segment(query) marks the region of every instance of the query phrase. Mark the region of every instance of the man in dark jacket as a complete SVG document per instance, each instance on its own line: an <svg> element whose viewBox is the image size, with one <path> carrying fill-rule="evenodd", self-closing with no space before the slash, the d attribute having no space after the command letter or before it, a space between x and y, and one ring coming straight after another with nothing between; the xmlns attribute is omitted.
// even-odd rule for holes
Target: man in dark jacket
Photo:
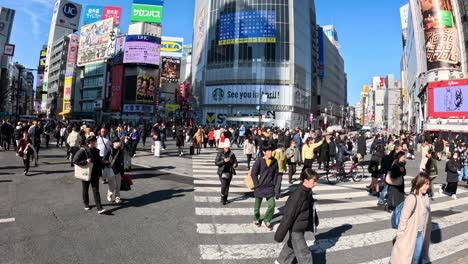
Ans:
<svg viewBox="0 0 468 264"><path fill-rule="evenodd" d="M89 201L89 186L91 185L93 192L95 203L99 214L105 212L101 204L99 189L99 179L102 175L102 170L104 166L100 156L99 151L96 147L97 143L97 140L95 136L89 136L86 140L86 147L79 150L76 154L73 161L74 164L80 166L84 166L88 164L93 164L91 171L91 177L90 181L82 181L82 196L85 207L85 210L90 210Z"/></svg>
<svg viewBox="0 0 468 264"><path fill-rule="evenodd" d="M318 170L322 169L322 163L323 163L325 168L328 168L329 166L329 160L330 156L329 151L329 144L326 138L328 136L324 136L323 139L323 143L320 147L319 165Z"/></svg>
<svg viewBox="0 0 468 264"><path fill-rule="evenodd" d="M315 232L319 222L316 212L312 193L312 189L316 184L319 175L311 169L306 169L301 176L302 185L298 187L296 191L289 197L286 203L283 217L274 237L275 241L281 243L289 230L290 236L288 241L284 246L277 260L280 263L294 263L295 260L298 263L312 263L312 255L305 240L304 233L307 231Z"/></svg>
<svg viewBox="0 0 468 264"><path fill-rule="evenodd" d="M364 134L361 134L358 140L358 148L357 153L360 155L359 160L364 160L365 156L367 153L367 147L366 138Z"/></svg>
<svg viewBox="0 0 468 264"><path fill-rule="evenodd" d="M254 223L257 227L261 227L260 218L260 209L263 198L267 199L268 207L264 217L264 223L268 230L272 231L271 221L275 207L275 196L280 196L277 179L279 171L278 166L278 162L272 156L273 147L268 143L262 146L263 158L257 159L252 168L251 175L255 188L254 194L255 198L254 217Z"/></svg>

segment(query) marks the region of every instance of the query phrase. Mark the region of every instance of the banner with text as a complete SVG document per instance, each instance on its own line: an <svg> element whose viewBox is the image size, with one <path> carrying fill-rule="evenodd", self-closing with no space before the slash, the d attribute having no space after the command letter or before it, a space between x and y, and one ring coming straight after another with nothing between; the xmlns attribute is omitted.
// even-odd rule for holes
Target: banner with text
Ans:
<svg viewBox="0 0 468 264"><path fill-rule="evenodd" d="M117 65L114 65L112 69L111 93L111 111L120 111L121 109L122 93L122 84L123 80L124 66L121 64Z"/></svg>

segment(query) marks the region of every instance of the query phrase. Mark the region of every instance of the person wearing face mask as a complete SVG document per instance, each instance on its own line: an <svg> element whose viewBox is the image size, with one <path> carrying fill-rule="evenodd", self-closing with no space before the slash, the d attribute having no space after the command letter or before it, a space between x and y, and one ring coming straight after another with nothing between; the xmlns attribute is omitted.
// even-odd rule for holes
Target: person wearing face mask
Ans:
<svg viewBox="0 0 468 264"><path fill-rule="evenodd" d="M120 192L121 181L121 177L124 172L124 163L123 152L121 148L121 141L117 138L112 141L112 148L108 155L109 157L105 159L110 162L106 165L113 169L114 176L109 177L108 185L107 200L110 202L115 201L116 205L117 204L121 203Z"/></svg>
<svg viewBox="0 0 468 264"><path fill-rule="evenodd" d="M90 210L91 208L89 204L89 186L91 185L93 193L96 206L99 214L105 213L105 209L102 207L99 190L99 179L102 175L102 170L104 167L104 163L103 163L99 154L99 149L96 148L97 140L95 136L89 136L86 140L86 146L78 151L75 155L73 162L76 165L80 166L84 166L92 163L93 165L91 173L90 181L82 181L82 196L84 205L86 210Z"/></svg>
<svg viewBox="0 0 468 264"><path fill-rule="evenodd" d="M447 173L447 183L442 185L439 190L440 195L441 194L445 194L450 196L454 199L457 199L456 192L457 192L458 182L458 176L459 176L461 172L460 170L461 168L459 160L459 153L457 150L452 156L452 157L446 164L445 170Z"/></svg>
<svg viewBox="0 0 468 264"><path fill-rule="evenodd" d="M405 152L402 151L397 153L394 161L391 168L390 173L391 182L387 182L388 186L387 208L385 209L393 210L402 202L403 202L405 198L404 185L404 177L406 174L406 169L405 167L406 163L405 156Z"/></svg>
<svg viewBox="0 0 468 264"><path fill-rule="evenodd" d="M428 174L422 172L412 180L411 193L405 200L401 213L395 243L392 250L390 263L411 263L415 264L424 263L429 263L429 247L431 239L431 214L430 201L427 194L430 184L430 179Z"/></svg>

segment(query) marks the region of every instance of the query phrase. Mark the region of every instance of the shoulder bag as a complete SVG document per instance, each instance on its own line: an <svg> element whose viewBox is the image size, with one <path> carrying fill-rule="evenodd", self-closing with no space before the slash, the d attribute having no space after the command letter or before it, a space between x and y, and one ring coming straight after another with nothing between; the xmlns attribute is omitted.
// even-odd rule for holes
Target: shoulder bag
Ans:
<svg viewBox="0 0 468 264"><path fill-rule="evenodd" d="M83 166L75 165L74 168L74 174L75 178L79 179L83 181L90 181L91 177L92 167L93 169L93 163L90 163ZM83 149L85 153L87 159L88 159L88 155L86 151L86 149Z"/></svg>
<svg viewBox="0 0 468 264"><path fill-rule="evenodd" d="M403 184L403 180L402 176L400 176L397 178L393 178L391 177L391 173L389 170L386 175L385 180L388 185L399 186L401 186Z"/></svg>
<svg viewBox="0 0 468 264"><path fill-rule="evenodd" d="M114 168L112 168L119 154L120 150L119 149L115 156L110 163L109 167L105 167L102 172L102 178L107 179L108 179L115 176L113 169Z"/></svg>

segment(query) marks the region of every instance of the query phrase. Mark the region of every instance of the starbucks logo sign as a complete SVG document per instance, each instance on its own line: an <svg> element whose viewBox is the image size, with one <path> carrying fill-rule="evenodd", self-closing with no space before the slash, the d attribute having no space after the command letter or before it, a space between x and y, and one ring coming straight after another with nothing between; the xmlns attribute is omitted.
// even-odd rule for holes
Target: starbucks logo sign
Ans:
<svg viewBox="0 0 468 264"><path fill-rule="evenodd" d="M212 93L213 99L214 101L218 101L218 102L223 100L224 96L224 91L220 88L216 88Z"/></svg>

